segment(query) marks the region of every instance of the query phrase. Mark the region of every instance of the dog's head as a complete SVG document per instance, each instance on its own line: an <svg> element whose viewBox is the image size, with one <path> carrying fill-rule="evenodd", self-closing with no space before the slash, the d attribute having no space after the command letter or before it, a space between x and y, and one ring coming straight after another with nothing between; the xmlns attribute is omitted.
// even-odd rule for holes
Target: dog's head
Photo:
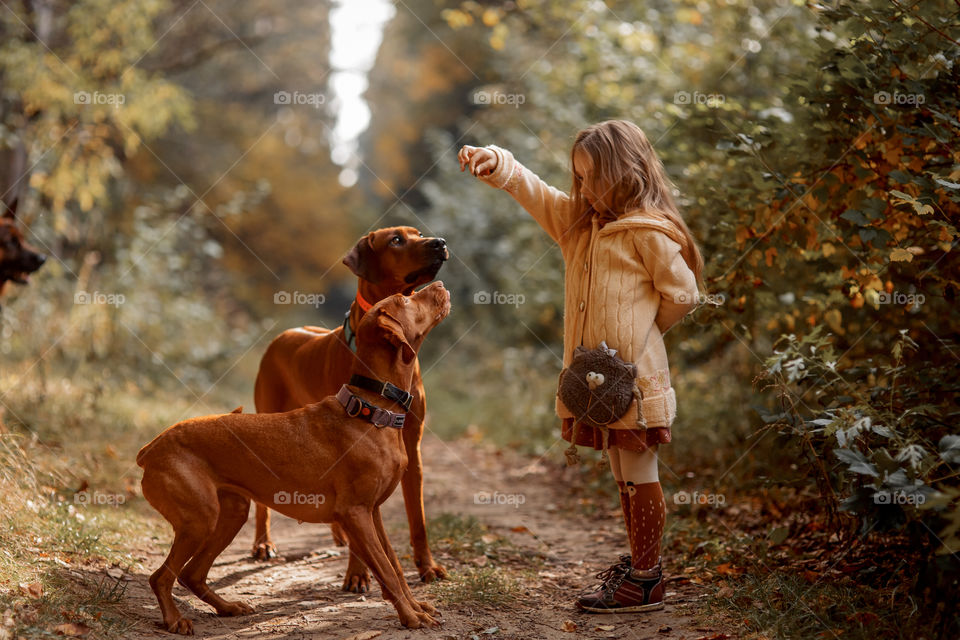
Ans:
<svg viewBox="0 0 960 640"><path fill-rule="evenodd" d="M360 239L356 246L343 258L343 262L357 277L384 289L386 296L397 292L408 296L419 286L434 279L443 264L450 256L444 238L424 237L417 228L401 226L381 229L369 233Z"/></svg>
<svg viewBox="0 0 960 640"><path fill-rule="evenodd" d="M25 242L22 233L16 225L13 208L7 209L4 206L5 210L0 220L0 291L8 281L20 284L27 284L30 274L36 271L44 264L46 257Z"/></svg>
<svg viewBox="0 0 960 640"><path fill-rule="evenodd" d="M385 343L395 350L404 363L409 363L415 358L427 334L447 316L450 310L450 295L441 282L437 281L408 296L396 294L380 301L364 315L357 329L358 345L368 344L372 345Z"/></svg>

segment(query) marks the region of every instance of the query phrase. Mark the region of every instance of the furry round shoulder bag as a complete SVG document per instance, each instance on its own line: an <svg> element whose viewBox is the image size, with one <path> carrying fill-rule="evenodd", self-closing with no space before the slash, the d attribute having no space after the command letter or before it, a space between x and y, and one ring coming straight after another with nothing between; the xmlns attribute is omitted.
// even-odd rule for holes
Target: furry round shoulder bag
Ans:
<svg viewBox="0 0 960 640"><path fill-rule="evenodd" d="M637 366L616 356L616 350L610 348L602 341L596 349L588 349L582 346L577 347L570 365L561 372L558 387L558 395L566 408L574 415L574 424L570 447L565 452L568 464L573 466L579 459L575 445L582 422L600 428L603 436L601 466L606 461L609 436L609 424L618 421L625 415L634 399L637 398L637 424L640 429L647 429L641 408L642 393L636 383Z"/></svg>

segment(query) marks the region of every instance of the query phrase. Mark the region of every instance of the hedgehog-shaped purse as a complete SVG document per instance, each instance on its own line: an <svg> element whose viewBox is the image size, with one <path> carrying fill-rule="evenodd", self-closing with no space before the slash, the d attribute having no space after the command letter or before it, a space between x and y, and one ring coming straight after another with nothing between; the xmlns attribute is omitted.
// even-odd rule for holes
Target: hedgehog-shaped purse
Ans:
<svg viewBox="0 0 960 640"><path fill-rule="evenodd" d="M575 424L571 447L568 451L568 460L572 463L577 460L575 444L581 423L601 428L604 438L603 455L605 459L609 424L622 418L635 398L637 399L637 428L647 428L640 409L641 394L636 384L637 368L633 363L626 362L616 355L616 350L609 348L604 341L595 349L588 349L582 346L576 348L570 365L561 372L558 387L558 395L566 408L574 415Z"/></svg>

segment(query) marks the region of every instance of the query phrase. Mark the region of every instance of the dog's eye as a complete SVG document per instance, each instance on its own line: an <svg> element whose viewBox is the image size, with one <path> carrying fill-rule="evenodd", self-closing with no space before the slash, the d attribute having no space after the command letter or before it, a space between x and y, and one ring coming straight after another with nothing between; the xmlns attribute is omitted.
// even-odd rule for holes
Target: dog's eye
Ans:
<svg viewBox="0 0 960 640"><path fill-rule="evenodd" d="M392 237L390 243L393 245L399 245L403 242L401 236L397 235Z"/></svg>

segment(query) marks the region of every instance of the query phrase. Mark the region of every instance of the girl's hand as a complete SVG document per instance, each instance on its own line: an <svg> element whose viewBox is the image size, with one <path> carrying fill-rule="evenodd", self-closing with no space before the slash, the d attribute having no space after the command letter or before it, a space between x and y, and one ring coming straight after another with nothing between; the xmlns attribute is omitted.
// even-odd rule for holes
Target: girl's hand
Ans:
<svg viewBox="0 0 960 640"><path fill-rule="evenodd" d="M470 171L474 176L489 175L496 169L498 162L496 154L488 149L464 145L458 153L458 158L461 171L463 171L469 166Z"/></svg>

